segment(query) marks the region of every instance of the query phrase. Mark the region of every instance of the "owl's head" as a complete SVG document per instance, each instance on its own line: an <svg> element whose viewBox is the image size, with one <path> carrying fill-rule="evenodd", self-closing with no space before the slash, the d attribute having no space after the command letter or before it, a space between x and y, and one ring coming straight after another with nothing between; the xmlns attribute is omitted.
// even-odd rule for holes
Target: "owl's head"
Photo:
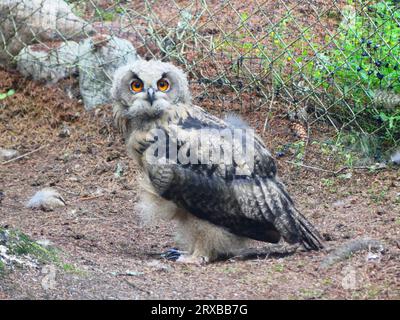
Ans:
<svg viewBox="0 0 400 320"><path fill-rule="evenodd" d="M154 118L160 117L165 109L173 106L179 103L190 103L191 99L186 76L183 71L172 64L154 60L149 61L139 60L132 64L121 67L115 73L111 91L113 99L118 103L119 107L124 109L124 112L132 118L138 117L144 120Z"/></svg>

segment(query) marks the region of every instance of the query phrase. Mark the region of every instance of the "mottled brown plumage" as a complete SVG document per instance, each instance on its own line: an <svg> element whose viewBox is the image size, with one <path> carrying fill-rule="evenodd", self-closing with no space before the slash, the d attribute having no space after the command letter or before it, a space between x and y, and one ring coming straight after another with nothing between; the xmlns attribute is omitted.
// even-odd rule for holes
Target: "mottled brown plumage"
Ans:
<svg viewBox="0 0 400 320"><path fill-rule="evenodd" d="M159 151L152 147L161 141L157 134L161 132L172 147L180 152L196 140L198 144L197 148L190 149L190 156L201 160L206 150L212 154L225 149L224 144L208 145L202 142L214 140L213 134L224 131L230 132L243 127L238 121L230 122L219 119L191 103L187 81L183 72L171 64L154 61L140 61L135 64L120 69L115 76L112 92L115 101L114 112L116 123L123 133L126 139L128 151L142 169L142 191L138 207L146 220L154 221L158 217L177 220L180 240L189 252L190 256L180 259L185 262L199 261L199 258L208 261L243 247L246 239L253 239L272 243L276 243L282 238L290 244L302 244L306 249L315 250L322 248L321 238L315 229L302 214L297 211L283 184L276 176L276 167L273 159L259 137L251 133L250 138L254 139L254 153L251 158L253 166L246 157L236 159L232 162L183 163L179 158L167 164L168 154L160 156ZM166 78L171 88L166 92L157 89L157 82ZM132 82L139 80L143 83L143 90L137 93L130 89ZM246 140L235 140L239 145Z"/></svg>

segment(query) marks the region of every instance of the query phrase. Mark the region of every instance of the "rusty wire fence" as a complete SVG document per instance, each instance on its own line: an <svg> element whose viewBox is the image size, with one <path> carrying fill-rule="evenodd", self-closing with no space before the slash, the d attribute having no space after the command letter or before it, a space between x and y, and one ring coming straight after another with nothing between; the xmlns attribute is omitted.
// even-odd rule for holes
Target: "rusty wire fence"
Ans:
<svg viewBox="0 0 400 320"><path fill-rule="evenodd" d="M397 0L367 1L366 0L225 0L225 1L193 0L193 1L5 0L0 4L0 63L7 66L18 65L22 51L33 46L30 52L46 51L41 53L47 57L33 59L42 66L40 59L48 59L48 53L58 48L54 43L83 42L90 37L93 46L109 41L109 36L129 41L140 57L161 59L183 66L189 76L195 103L220 112L262 113L261 130L267 132L274 117L286 117L297 125L299 138L308 140L311 132L318 131L322 126L327 127L333 138L348 145L358 145L360 150L376 161L384 160L386 152L392 152L400 146L400 6ZM98 57L98 65L89 65L80 57L65 62L59 56L50 62L51 70L57 70L52 82L60 80L59 78L75 76L79 73L89 75L91 82L97 82L97 92L110 86L113 69ZM64 64L70 68L66 71L56 69ZM99 77L97 72L101 68L106 77ZM121 63L129 62L129 51ZM68 45L67 53L73 51ZM79 83L82 92L85 86Z"/></svg>

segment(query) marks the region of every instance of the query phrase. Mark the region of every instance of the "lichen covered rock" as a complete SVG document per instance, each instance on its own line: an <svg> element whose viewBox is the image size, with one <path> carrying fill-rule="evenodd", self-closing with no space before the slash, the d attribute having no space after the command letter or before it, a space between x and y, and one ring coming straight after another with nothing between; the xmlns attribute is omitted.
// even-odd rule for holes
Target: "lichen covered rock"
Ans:
<svg viewBox="0 0 400 320"><path fill-rule="evenodd" d="M134 47L129 41L112 36L104 35L99 35L87 39L81 42L79 48L79 76L80 92L86 109L88 110L100 105L111 102L110 90L114 72L121 66L127 64L132 63L139 58Z"/></svg>
<svg viewBox="0 0 400 320"><path fill-rule="evenodd" d="M35 80L44 81L48 83L55 83L62 79L67 77L77 72L77 68L78 50L79 46L76 42L70 41L62 42L43 44L36 44L28 46L22 49L16 58L17 62L17 68L21 74L26 77L30 77Z"/></svg>
<svg viewBox="0 0 400 320"><path fill-rule="evenodd" d="M0 3L0 65L7 66L14 66L14 59L23 47L38 42L48 41L77 40L96 33L90 24L75 15L68 4L62 0L2 0Z"/></svg>
<svg viewBox="0 0 400 320"><path fill-rule="evenodd" d="M52 262L56 262L58 258L56 251L53 247L44 247L25 234L17 230L13 230L2 228L0 226L0 274L8 269L12 269L16 266L23 267L31 267L36 268L41 264Z"/></svg>
<svg viewBox="0 0 400 320"><path fill-rule="evenodd" d="M7 161L12 159L18 156L19 154L19 152L17 150L9 149L0 148L0 162Z"/></svg>

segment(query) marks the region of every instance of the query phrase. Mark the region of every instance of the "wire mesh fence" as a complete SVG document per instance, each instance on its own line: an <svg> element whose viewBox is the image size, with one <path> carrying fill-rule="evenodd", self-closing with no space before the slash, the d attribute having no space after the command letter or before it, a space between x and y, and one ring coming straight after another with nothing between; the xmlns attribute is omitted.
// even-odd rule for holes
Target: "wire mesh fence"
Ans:
<svg viewBox="0 0 400 320"><path fill-rule="evenodd" d="M115 68L140 56L146 59L162 59L182 66L188 73L195 103L221 112L232 111L247 113L260 112L264 115L260 130L267 132L274 117L287 116L293 123L299 138L308 141L309 134L323 125L328 125L332 134L349 144L359 145L363 152L376 160L381 160L385 153L394 151L400 144L400 6L397 0L377 1L355 0L309 0L305 1L283 0L170 1L40 0L3 0L0 4L0 64L9 67L16 67L24 74L39 80L55 82L67 77L78 79L79 85L77 96L82 95L87 108L109 102L109 88Z"/></svg>

